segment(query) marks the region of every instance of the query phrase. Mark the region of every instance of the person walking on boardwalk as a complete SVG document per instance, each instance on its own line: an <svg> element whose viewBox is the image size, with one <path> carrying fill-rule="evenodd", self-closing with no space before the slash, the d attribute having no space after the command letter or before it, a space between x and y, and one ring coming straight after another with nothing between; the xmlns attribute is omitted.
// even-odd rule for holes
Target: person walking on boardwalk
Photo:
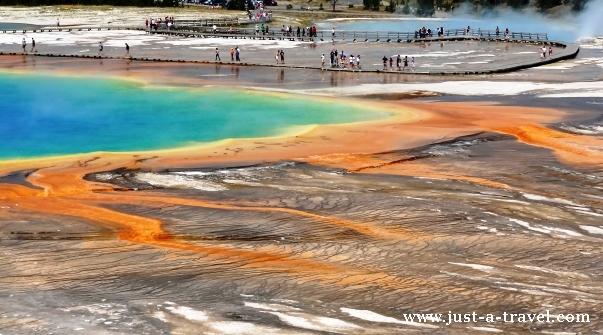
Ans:
<svg viewBox="0 0 603 335"><path fill-rule="evenodd" d="M276 50L275 58L276 62L276 64L279 64L280 56L280 51L278 50Z"/></svg>
<svg viewBox="0 0 603 335"><path fill-rule="evenodd" d="M126 43L125 42L126 50L126 55L125 53L124 58L132 58L130 54L130 48L128 44Z"/></svg>
<svg viewBox="0 0 603 335"><path fill-rule="evenodd" d="M60 21L58 17L57 19L57 28L61 27L60 26Z"/></svg>
<svg viewBox="0 0 603 335"><path fill-rule="evenodd" d="M356 58L356 67L359 69L361 69L360 62L360 55L357 55Z"/></svg>
<svg viewBox="0 0 603 335"><path fill-rule="evenodd" d="M264 24L263 25L262 23L261 28L262 35L265 35L265 31L266 31Z"/></svg>
<svg viewBox="0 0 603 335"><path fill-rule="evenodd" d="M414 57L415 56L411 57L411 68L414 73L415 70L415 61Z"/></svg>
<svg viewBox="0 0 603 335"><path fill-rule="evenodd" d="M393 59L391 56L389 59L389 66L390 70L393 70Z"/></svg>
<svg viewBox="0 0 603 335"><path fill-rule="evenodd" d="M335 29L336 28L332 27L332 37L334 40L335 36Z"/></svg>
<svg viewBox="0 0 603 335"><path fill-rule="evenodd" d="M22 47L23 53L26 53L26 41L24 37L22 40Z"/></svg>
<svg viewBox="0 0 603 335"><path fill-rule="evenodd" d="M408 58L406 55L403 62L403 69L402 69L403 71L407 69L408 67Z"/></svg>
<svg viewBox="0 0 603 335"><path fill-rule="evenodd" d="M235 53L234 48L231 48L230 53L231 57L231 61L232 61L236 60L234 59L234 55Z"/></svg>
<svg viewBox="0 0 603 335"><path fill-rule="evenodd" d="M221 61L219 53L219 50L217 46L215 49L215 61Z"/></svg>
<svg viewBox="0 0 603 335"><path fill-rule="evenodd" d="M499 35L499 31L500 33L499 28L497 25L495 32L496 32L496 36L498 37Z"/></svg>
<svg viewBox="0 0 603 335"><path fill-rule="evenodd" d="M550 45L548 50L549 58L552 58L553 52L552 46L551 48Z"/></svg>
<svg viewBox="0 0 603 335"><path fill-rule="evenodd" d="M99 50L98 55L100 56L104 56L104 47L102 41L99 44Z"/></svg>
<svg viewBox="0 0 603 335"><path fill-rule="evenodd" d="M388 58L384 55L382 59L383 63L383 70L387 70L387 64Z"/></svg>
<svg viewBox="0 0 603 335"><path fill-rule="evenodd" d="M285 64L285 57L284 52L281 48L280 53L280 59L282 64Z"/></svg>
<svg viewBox="0 0 603 335"><path fill-rule="evenodd" d="M238 46L235 49L235 57L237 62L240 62L240 50Z"/></svg>
<svg viewBox="0 0 603 335"><path fill-rule="evenodd" d="M396 58L396 62L397 70L400 71L401 69L401 56L399 55L398 54Z"/></svg>
<svg viewBox="0 0 603 335"><path fill-rule="evenodd" d="M324 68L325 62L325 57L324 52L321 57L321 68Z"/></svg>
<svg viewBox="0 0 603 335"><path fill-rule="evenodd" d="M30 52L36 52L37 54L37 51L34 38L32 38L32 47ZM552 50L551 51L552 53Z"/></svg>
<svg viewBox="0 0 603 335"><path fill-rule="evenodd" d="M259 35L259 28L258 24L255 24L255 34L258 35Z"/></svg>

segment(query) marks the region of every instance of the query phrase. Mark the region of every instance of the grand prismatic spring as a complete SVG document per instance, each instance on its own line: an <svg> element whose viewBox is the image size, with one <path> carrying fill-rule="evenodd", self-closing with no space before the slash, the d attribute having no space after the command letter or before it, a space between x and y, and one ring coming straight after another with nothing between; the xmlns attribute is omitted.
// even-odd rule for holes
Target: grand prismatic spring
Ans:
<svg viewBox="0 0 603 335"><path fill-rule="evenodd" d="M543 42L468 39L401 43L268 39L196 38L123 29L151 13L141 9L74 9L70 11L11 8L0 11L25 30L0 34L0 334L600 334L603 323L603 39L589 15L558 21L535 20L540 30L551 29L554 56L580 49L576 55L540 61L538 51ZM331 69L321 70L320 55L335 49L362 55L362 71ZM416 56L416 73L382 69L381 56ZM124 25L111 30L38 31L53 24L58 15L67 27L102 26L120 20ZM527 63L521 70L479 75L429 75L430 70L458 72L514 66ZM320 29L361 29L368 21L320 20ZM436 26L464 21L475 26L487 20L462 17L416 21ZM229 48L240 47L242 63L230 62ZM275 64L275 50L285 50L286 64ZM99 40L105 42L104 57L97 57ZM123 58L127 42L134 59ZM214 61L216 46L221 49L221 63ZM32 38L36 39L38 52L30 52ZM28 42L26 53L22 53L22 38ZM532 28L522 20L521 29Z"/></svg>

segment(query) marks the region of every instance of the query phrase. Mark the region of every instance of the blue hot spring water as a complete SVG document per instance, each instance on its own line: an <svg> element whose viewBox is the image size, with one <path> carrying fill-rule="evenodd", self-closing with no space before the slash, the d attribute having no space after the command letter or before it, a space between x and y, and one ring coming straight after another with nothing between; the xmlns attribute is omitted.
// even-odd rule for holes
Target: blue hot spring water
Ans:
<svg viewBox="0 0 603 335"><path fill-rule="evenodd" d="M135 82L122 80L5 73L0 74L0 159L30 158L101 151L122 152L172 148L230 138L248 138L274 136L282 133L292 126L319 124L334 124L375 120L389 117L391 113L351 103L330 103L302 96L265 93L223 88L176 88L148 87Z"/></svg>

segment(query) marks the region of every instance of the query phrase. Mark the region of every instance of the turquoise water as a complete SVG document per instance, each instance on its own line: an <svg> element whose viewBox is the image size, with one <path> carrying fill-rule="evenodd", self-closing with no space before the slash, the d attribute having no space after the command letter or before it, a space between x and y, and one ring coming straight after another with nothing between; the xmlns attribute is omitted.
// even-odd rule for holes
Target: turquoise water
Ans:
<svg viewBox="0 0 603 335"><path fill-rule="evenodd" d="M15 30L22 29L31 29L35 26L25 24L13 23L0 23L0 31L5 30L10 30L17 29Z"/></svg>
<svg viewBox="0 0 603 335"><path fill-rule="evenodd" d="M374 120L389 117L389 113L352 104L340 103L329 104L303 96L278 95L223 88L201 89L169 88L148 88L129 81L0 73L0 159L36 157L104 151L120 152L172 148L199 142L209 142L229 138L246 138L271 136L282 134L288 127L315 124L332 124Z"/></svg>

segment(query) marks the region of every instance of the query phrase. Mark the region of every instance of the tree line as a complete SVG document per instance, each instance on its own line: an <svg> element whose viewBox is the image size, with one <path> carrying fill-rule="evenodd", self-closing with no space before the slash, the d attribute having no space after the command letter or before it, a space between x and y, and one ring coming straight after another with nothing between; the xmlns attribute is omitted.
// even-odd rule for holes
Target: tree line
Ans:
<svg viewBox="0 0 603 335"><path fill-rule="evenodd" d="M448 0L389 0L389 5L384 8L387 11L395 12L397 6L402 6L402 13L406 14L410 14L410 6L415 9L415 14L419 16L430 16L435 12L435 8L439 8L446 11L454 11L454 8L458 8L462 2L466 2L478 8L492 9L498 6L505 5L514 9L521 9L530 5L530 0L464 0L460 1ZM584 9L585 5L588 0L536 0L531 4L540 11L545 11L561 5L567 5L571 6L572 10L577 11ZM369 10L379 10L382 0L363 0L364 9Z"/></svg>
<svg viewBox="0 0 603 335"><path fill-rule="evenodd" d="M81 5L100 6L104 5L115 6L124 6L147 7L175 7L180 5L177 0L164 0L160 1L152 0L0 0L0 6L40 6L63 5Z"/></svg>

